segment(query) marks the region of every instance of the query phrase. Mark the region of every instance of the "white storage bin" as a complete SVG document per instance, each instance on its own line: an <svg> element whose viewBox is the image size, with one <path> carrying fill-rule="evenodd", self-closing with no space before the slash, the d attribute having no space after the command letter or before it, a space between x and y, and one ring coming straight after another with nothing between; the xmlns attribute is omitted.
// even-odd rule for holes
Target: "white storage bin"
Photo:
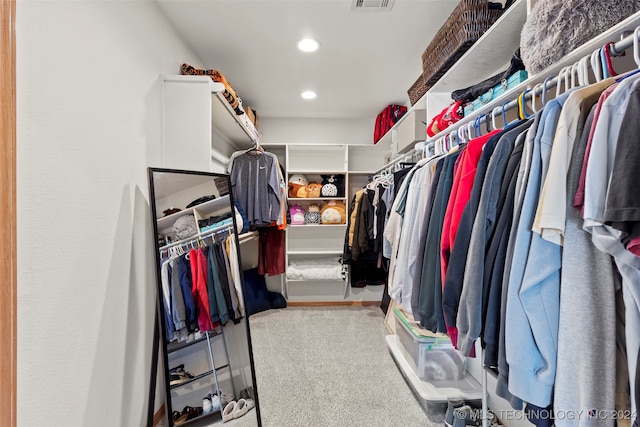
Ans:
<svg viewBox="0 0 640 427"><path fill-rule="evenodd" d="M426 125L423 123L426 119L426 111L423 109L411 111L405 115L397 126L397 153L404 153L412 149L415 143L426 139Z"/></svg>
<svg viewBox="0 0 640 427"><path fill-rule="evenodd" d="M437 382L442 381L454 381L463 379L466 375L464 359L451 343L450 338L443 334L418 335L401 311L394 307L394 315L396 326L396 336L398 344L407 362L421 380Z"/></svg>

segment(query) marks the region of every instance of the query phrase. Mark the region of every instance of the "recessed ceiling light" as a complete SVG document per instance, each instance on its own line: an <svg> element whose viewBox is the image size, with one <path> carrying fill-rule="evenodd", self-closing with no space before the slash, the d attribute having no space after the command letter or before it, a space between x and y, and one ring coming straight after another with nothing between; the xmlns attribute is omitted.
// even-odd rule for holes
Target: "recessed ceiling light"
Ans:
<svg viewBox="0 0 640 427"><path fill-rule="evenodd" d="M306 38L308 39L303 39L298 42L298 47L301 51L306 52L313 52L317 50L319 45L317 41L313 40L314 39Z"/></svg>
<svg viewBox="0 0 640 427"><path fill-rule="evenodd" d="M305 91L301 93L301 97L308 100L315 99L317 95L315 92L311 91Z"/></svg>

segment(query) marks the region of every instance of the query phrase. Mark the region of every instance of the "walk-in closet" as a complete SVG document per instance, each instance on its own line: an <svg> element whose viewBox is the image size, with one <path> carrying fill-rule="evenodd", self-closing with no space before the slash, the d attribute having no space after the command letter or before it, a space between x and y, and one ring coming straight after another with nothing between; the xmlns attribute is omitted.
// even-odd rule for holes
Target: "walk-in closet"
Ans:
<svg viewBox="0 0 640 427"><path fill-rule="evenodd" d="M46 426L465 427L631 427L640 424L640 204L637 188L640 183L640 1L484 0L0 0L2 67L2 169L1 234L9 251L1 251L0 347L3 351L0 426Z"/></svg>

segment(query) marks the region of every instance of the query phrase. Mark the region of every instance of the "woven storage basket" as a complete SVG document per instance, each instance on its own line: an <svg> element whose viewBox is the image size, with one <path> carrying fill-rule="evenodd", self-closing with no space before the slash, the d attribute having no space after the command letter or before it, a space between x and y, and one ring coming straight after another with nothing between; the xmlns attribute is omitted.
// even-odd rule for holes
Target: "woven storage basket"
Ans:
<svg viewBox="0 0 640 427"><path fill-rule="evenodd" d="M487 0L461 0L445 23L436 34L422 55L424 84L430 87L441 78L446 72L493 24L502 14L505 10L489 10Z"/></svg>
<svg viewBox="0 0 640 427"><path fill-rule="evenodd" d="M430 86L426 85L423 74L421 74L408 90L408 94L412 107L426 92Z"/></svg>

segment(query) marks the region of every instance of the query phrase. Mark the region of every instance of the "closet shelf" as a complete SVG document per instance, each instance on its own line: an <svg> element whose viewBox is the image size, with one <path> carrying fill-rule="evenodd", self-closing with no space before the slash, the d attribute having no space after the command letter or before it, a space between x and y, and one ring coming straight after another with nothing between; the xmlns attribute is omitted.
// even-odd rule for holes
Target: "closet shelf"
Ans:
<svg viewBox="0 0 640 427"><path fill-rule="evenodd" d="M292 224L288 226L296 228L301 227L324 227L322 228L331 227L346 227L347 224L342 223L344 224Z"/></svg>
<svg viewBox="0 0 640 427"><path fill-rule="evenodd" d="M188 83L192 82L201 83L208 83L211 95L211 123L214 131L220 135L237 148L249 148L259 142L260 138L257 130L246 114L237 115L224 97L224 85L213 81L210 77L204 76L178 75L162 75L164 82L175 82Z"/></svg>
<svg viewBox="0 0 640 427"><path fill-rule="evenodd" d="M177 389L192 383L200 380L212 374L215 371L211 370L204 373L198 375L182 383L173 385L170 386L171 390Z"/></svg>
<svg viewBox="0 0 640 427"><path fill-rule="evenodd" d="M340 170L336 170L330 171L332 170L311 169L297 170L291 169L286 172L290 175L295 174L313 175L328 174L335 174L333 175L341 174L343 175L347 173L346 169Z"/></svg>
<svg viewBox="0 0 640 427"><path fill-rule="evenodd" d="M503 14L469 49L459 60L455 62L447 72L429 89L427 93L449 93L456 90L465 88L492 76L505 69L513 54L519 48L521 31L527 17L527 0L516 0ZM470 70L474 71L470 75Z"/></svg>
<svg viewBox="0 0 640 427"><path fill-rule="evenodd" d="M212 374L213 374L214 370L211 370L193 377L189 380L179 384L173 385L170 387L172 391L173 390L184 386L197 381L206 377ZM230 364L226 364L215 368L215 371L217 371L228 368Z"/></svg>
<svg viewBox="0 0 640 427"><path fill-rule="evenodd" d="M291 198L291 197L287 199L290 201L317 201L332 200L343 201L347 199L344 197L330 197L310 198Z"/></svg>
<svg viewBox="0 0 640 427"><path fill-rule="evenodd" d="M374 170L358 170L356 171L349 171L349 174L354 175L373 175L377 172Z"/></svg>
<svg viewBox="0 0 640 427"><path fill-rule="evenodd" d="M163 251L173 247L188 243L196 240L199 238L203 237L205 238L222 231L229 230L229 231L233 230L233 224L226 224L212 229L210 229L192 236L188 238L177 241L159 248L159 251Z"/></svg>
<svg viewBox="0 0 640 427"><path fill-rule="evenodd" d="M172 353L195 344L208 340L206 334L208 333L210 339L222 334L221 328L217 328L204 334L200 337L190 341L186 341L173 343L169 343L167 346L167 353Z"/></svg>
<svg viewBox="0 0 640 427"><path fill-rule="evenodd" d="M517 95L539 83L543 83L546 78L550 76L555 76L559 73L561 69L568 65L572 65L580 59L590 54L595 50L602 47L608 42L615 41L625 32L632 32L636 27L640 25L640 10L598 36L583 44L564 57L553 65L535 75L531 76L526 80L514 88L510 89L482 107L469 116L465 117L448 128L428 140L428 143L435 141L453 130L476 120L477 118L489 113L494 109L501 106L508 100L512 100L516 99ZM501 118L498 118L496 124L502 125Z"/></svg>
<svg viewBox="0 0 640 427"><path fill-rule="evenodd" d="M184 422L179 426L185 426L200 422L204 420L210 419L216 424L222 424L222 418L221 411L217 410L207 414L204 414L198 417L193 418Z"/></svg>
<svg viewBox="0 0 640 427"><path fill-rule="evenodd" d="M315 250L309 249L311 250L289 250L288 253L290 255L334 255L342 254L344 250Z"/></svg>
<svg viewBox="0 0 640 427"><path fill-rule="evenodd" d="M194 213L194 210L199 210L207 212L211 212L222 209L229 209L229 196L225 195L192 207L188 208L167 216L163 217L157 219L157 225L159 231L170 228L177 219L182 216Z"/></svg>

